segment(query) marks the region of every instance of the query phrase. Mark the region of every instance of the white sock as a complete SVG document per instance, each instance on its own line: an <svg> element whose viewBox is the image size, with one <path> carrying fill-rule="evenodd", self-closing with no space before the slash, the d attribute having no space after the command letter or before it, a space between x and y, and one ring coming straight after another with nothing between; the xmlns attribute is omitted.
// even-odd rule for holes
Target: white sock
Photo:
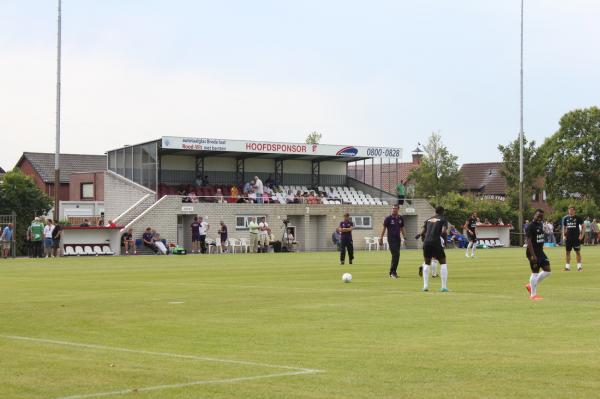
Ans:
<svg viewBox="0 0 600 399"><path fill-rule="evenodd" d="M565 269L570 270L570 265L568 262L565 266Z"/></svg>
<svg viewBox="0 0 600 399"><path fill-rule="evenodd" d="M432 260L431 265L432 275L437 275L437 271L438 261L436 260Z"/></svg>
<svg viewBox="0 0 600 399"><path fill-rule="evenodd" d="M539 277L538 273L532 273L530 277L531 297L535 296L537 293L537 289L538 275Z"/></svg>
<svg viewBox="0 0 600 399"><path fill-rule="evenodd" d="M541 271L538 275L537 281L536 284L538 284L540 283L551 274L551 272Z"/></svg>
<svg viewBox="0 0 600 399"><path fill-rule="evenodd" d="M426 264L423 264L423 280L424 284L423 289L428 289L429 271L430 266Z"/></svg>
<svg viewBox="0 0 600 399"><path fill-rule="evenodd" d="M475 256L476 244L473 244L471 250L471 256L473 257Z"/></svg>
<svg viewBox="0 0 600 399"><path fill-rule="evenodd" d="M582 264L580 263L578 263L577 266L578 269L582 269Z"/></svg>
<svg viewBox="0 0 600 399"><path fill-rule="evenodd" d="M469 250L472 246L473 245L472 242L469 242L466 250L466 255L469 256Z"/></svg>
<svg viewBox="0 0 600 399"><path fill-rule="evenodd" d="M442 264L441 267L441 283L442 289L447 288L447 283L448 273L447 264Z"/></svg>

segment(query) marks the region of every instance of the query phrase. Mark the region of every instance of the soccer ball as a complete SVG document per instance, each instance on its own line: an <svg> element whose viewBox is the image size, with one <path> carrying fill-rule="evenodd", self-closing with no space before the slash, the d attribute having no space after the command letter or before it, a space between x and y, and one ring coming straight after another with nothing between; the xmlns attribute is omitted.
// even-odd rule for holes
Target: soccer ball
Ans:
<svg viewBox="0 0 600 399"><path fill-rule="evenodd" d="M342 281L346 283L350 283L352 280L352 275L349 273L344 273L342 277Z"/></svg>

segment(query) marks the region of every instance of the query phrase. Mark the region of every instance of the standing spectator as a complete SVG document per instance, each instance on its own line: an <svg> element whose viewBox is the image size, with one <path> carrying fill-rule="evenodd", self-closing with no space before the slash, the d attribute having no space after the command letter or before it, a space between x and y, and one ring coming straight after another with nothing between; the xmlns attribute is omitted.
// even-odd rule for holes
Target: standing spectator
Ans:
<svg viewBox="0 0 600 399"><path fill-rule="evenodd" d="M556 244L555 236L554 235L554 226L551 220L547 220L543 225L543 227L545 238L545 242L549 243L553 243Z"/></svg>
<svg viewBox="0 0 600 399"><path fill-rule="evenodd" d="M13 224L9 223L3 230L0 239L2 246L2 254L5 259L10 255L11 245L14 245L15 241Z"/></svg>
<svg viewBox="0 0 600 399"><path fill-rule="evenodd" d="M397 204L399 205L403 205L405 200L406 192L405 187L403 181L401 181L397 184L396 189L398 201Z"/></svg>
<svg viewBox="0 0 600 399"><path fill-rule="evenodd" d="M267 252L269 243L268 237L270 232L270 229L268 224L265 219L259 223L259 242L260 252Z"/></svg>
<svg viewBox="0 0 600 399"><path fill-rule="evenodd" d="M596 240L597 243L600 243L600 219L598 219L597 226L598 232Z"/></svg>
<svg viewBox="0 0 600 399"><path fill-rule="evenodd" d="M246 197L251 190L252 188L253 182L246 182L243 187L243 196Z"/></svg>
<svg viewBox="0 0 600 399"><path fill-rule="evenodd" d="M353 263L354 256L352 235L353 223L350 219L349 213L344 213L344 220L340 222L338 229L341 234L340 255L340 264L344 266L345 260L346 251L347 249L349 260L349 264Z"/></svg>
<svg viewBox="0 0 600 399"><path fill-rule="evenodd" d="M46 258L51 257L52 255L52 232L54 227L51 219L47 219L46 223L47 223L43 230L44 240L44 254Z"/></svg>
<svg viewBox="0 0 600 399"><path fill-rule="evenodd" d="M127 255L129 255L129 249L133 247L133 254L136 255L137 253L135 245L135 242L133 238L133 229L130 228L130 229L123 234L121 238L121 242L124 247L126 256Z"/></svg>
<svg viewBox="0 0 600 399"><path fill-rule="evenodd" d="M60 243L62 235L62 229L59 223L58 222L54 225L51 236L52 238L52 253L54 257L58 257L61 256L61 252Z"/></svg>
<svg viewBox="0 0 600 399"><path fill-rule="evenodd" d="M585 220L584 223L584 232L585 230L584 243L586 245L590 245L591 243L591 223L589 215Z"/></svg>
<svg viewBox="0 0 600 399"><path fill-rule="evenodd" d="M379 240L379 244L383 246L383 240L386 229L388 234L388 244L391 255L391 263L389 273L389 278L397 279L397 269L400 258L400 251L402 236L406 235L404 227L404 218L398 213L399 205L393 205L391 214L384 219L383 226Z"/></svg>
<svg viewBox="0 0 600 399"><path fill-rule="evenodd" d="M590 229L591 227L591 233L590 242L593 246L594 245L597 243L597 238L599 230L597 220L594 218L591 222Z"/></svg>
<svg viewBox="0 0 600 399"><path fill-rule="evenodd" d="M33 253L32 238L31 225L29 225L26 231L25 238L25 244L27 251L27 255L29 258L33 258Z"/></svg>
<svg viewBox="0 0 600 399"><path fill-rule="evenodd" d="M218 232L218 233L220 237L220 242L221 248L223 253L227 252L227 247L228 231L227 227L223 221L221 219L220 224L220 226Z"/></svg>
<svg viewBox="0 0 600 399"><path fill-rule="evenodd" d="M256 192L257 202L258 203L263 203L263 198L264 188L263 183L258 176L254 176L254 187Z"/></svg>
<svg viewBox="0 0 600 399"><path fill-rule="evenodd" d="M192 242L192 254L198 252L199 254L199 249L200 235L199 231L200 227L197 216L194 216L193 221L190 226L191 230Z"/></svg>
<svg viewBox="0 0 600 399"><path fill-rule="evenodd" d="M154 242L154 235L152 231L151 227L147 227L144 233L143 232L142 241L144 246L151 249L155 254L159 251L158 250Z"/></svg>
<svg viewBox="0 0 600 399"><path fill-rule="evenodd" d="M41 258L43 253L42 250L43 246L44 232L44 226L39 217L36 217L31 224L31 237L33 252L33 258Z"/></svg>
<svg viewBox="0 0 600 399"><path fill-rule="evenodd" d="M341 249L341 234L337 228L332 234L332 241L333 243L336 247L339 252Z"/></svg>
<svg viewBox="0 0 600 399"><path fill-rule="evenodd" d="M204 221L202 216L201 215L198 219L199 227L199 235L200 249L202 254L205 254L207 252L206 239L210 226L206 221Z"/></svg>
<svg viewBox="0 0 600 399"><path fill-rule="evenodd" d="M253 254L257 252L258 244L258 240L259 226L256 222L256 218L255 217L251 217L248 224L250 239L250 250Z"/></svg>

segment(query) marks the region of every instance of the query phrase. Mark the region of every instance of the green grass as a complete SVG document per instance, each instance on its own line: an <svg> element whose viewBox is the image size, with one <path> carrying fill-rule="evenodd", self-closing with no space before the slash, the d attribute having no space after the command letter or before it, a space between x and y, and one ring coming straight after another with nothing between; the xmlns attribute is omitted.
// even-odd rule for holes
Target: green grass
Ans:
<svg viewBox="0 0 600 399"><path fill-rule="evenodd" d="M465 259L463 251L449 250L449 293L439 293L439 279L430 280L432 291L423 294L417 271L421 253L403 250L398 281L387 278L389 253L357 252L355 265L339 266L336 253L48 259L44 260L17 259L0 262L0 398L55 398L199 381L217 382L151 391L140 391L104 397L151 399L164 398L484 398L503 397L546 398L587 398L600 396L600 248L583 248L585 272L560 272L563 265L563 249L548 250L554 272L538 289L545 301L530 302L523 287L530 273L522 249L479 250L477 259ZM321 370L317 373L239 380L297 371L269 365ZM111 347L83 347L39 341L17 340L8 335ZM158 352L251 362L244 364L146 353ZM347 271L353 273L353 283L343 284L340 276ZM127 348L133 352L118 351L109 348Z"/></svg>

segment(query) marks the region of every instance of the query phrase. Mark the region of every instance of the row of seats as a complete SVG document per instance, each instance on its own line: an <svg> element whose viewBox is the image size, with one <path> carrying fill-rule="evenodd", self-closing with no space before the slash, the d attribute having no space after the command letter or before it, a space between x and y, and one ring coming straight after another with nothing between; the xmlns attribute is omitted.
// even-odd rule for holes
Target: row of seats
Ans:
<svg viewBox="0 0 600 399"><path fill-rule="evenodd" d="M375 198L368 194L363 193L361 190L357 190L353 187L341 186L319 186L317 189L318 193L326 193L327 199L321 202L325 204L341 204L364 205L389 205L387 201L384 201L379 198ZM290 186L284 185L279 187L283 197L290 191L295 194L299 191L303 193L311 191L305 186ZM281 198L278 192L277 197Z"/></svg>
<svg viewBox="0 0 600 399"><path fill-rule="evenodd" d="M85 244L77 245L68 245L68 244L64 246L64 256L101 256L114 255L114 253L111 249L109 245L104 244L100 244L94 245L95 244L83 245Z"/></svg>
<svg viewBox="0 0 600 399"><path fill-rule="evenodd" d="M477 245L479 246L493 248L500 247L504 247L504 244L498 239L478 239Z"/></svg>

